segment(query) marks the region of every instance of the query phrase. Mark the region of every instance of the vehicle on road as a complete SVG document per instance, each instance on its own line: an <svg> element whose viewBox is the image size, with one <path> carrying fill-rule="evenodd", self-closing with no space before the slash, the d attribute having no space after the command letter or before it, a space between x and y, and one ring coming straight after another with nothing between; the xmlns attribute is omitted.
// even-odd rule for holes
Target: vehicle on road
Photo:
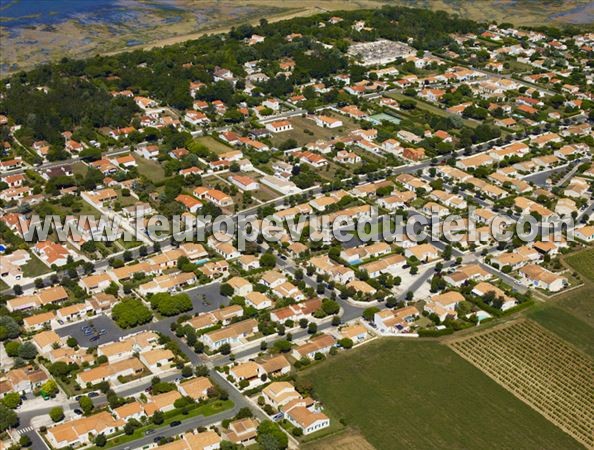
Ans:
<svg viewBox="0 0 594 450"><path fill-rule="evenodd" d="M174 421L170 423L170 427L175 427L181 425L181 421L177 420L179 421Z"/></svg>
<svg viewBox="0 0 594 450"><path fill-rule="evenodd" d="M145 435L147 435L147 436L152 434L156 431L153 429L149 429L145 431Z"/></svg>

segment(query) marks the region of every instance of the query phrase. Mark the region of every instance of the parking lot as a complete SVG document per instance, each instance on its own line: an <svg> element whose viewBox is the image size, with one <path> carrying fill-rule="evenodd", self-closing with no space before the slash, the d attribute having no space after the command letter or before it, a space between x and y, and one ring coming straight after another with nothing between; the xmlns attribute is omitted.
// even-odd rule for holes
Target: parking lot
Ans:
<svg viewBox="0 0 594 450"><path fill-rule="evenodd" d="M84 347L95 346L108 342L114 341L127 334L125 330L120 329L112 319L104 315L99 315L88 319L56 330L61 337L70 336L76 338L79 344ZM86 335L82 329L82 327L90 325L91 323L97 331L105 330L104 334L94 341L90 340L95 334Z"/></svg>
<svg viewBox="0 0 594 450"><path fill-rule="evenodd" d="M220 294L220 287L221 283L217 282L185 291L186 294L188 294L192 301L193 307L192 313L197 314L197 313L211 311L227 305L230 302L228 298Z"/></svg>

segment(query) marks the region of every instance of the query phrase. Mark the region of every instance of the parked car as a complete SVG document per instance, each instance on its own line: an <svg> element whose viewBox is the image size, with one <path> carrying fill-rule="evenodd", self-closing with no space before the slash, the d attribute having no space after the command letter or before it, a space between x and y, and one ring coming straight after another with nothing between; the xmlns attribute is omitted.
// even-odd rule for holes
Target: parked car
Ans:
<svg viewBox="0 0 594 450"><path fill-rule="evenodd" d="M163 436L156 436L153 440L153 442L158 443L163 439Z"/></svg>
<svg viewBox="0 0 594 450"><path fill-rule="evenodd" d="M90 398L95 398L99 396L99 393L97 392L90 392L86 395Z"/></svg>
<svg viewBox="0 0 594 450"><path fill-rule="evenodd" d="M82 410L77 408L78 409L74 409L73 412L78 415L83 415L83 411Z"/></svg>

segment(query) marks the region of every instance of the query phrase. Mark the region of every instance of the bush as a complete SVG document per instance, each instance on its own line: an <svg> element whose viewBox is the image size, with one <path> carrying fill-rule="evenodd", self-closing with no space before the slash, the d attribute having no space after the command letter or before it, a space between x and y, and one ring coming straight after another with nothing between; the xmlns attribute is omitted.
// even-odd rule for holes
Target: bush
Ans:
<svg viewBox="0 0 594 450"><path fill-rule="evenodd" d="M353 341L349 338L342 338L344 339L340 339L338 342L340 346L346 349L349 349L353 347Z"/></svg>

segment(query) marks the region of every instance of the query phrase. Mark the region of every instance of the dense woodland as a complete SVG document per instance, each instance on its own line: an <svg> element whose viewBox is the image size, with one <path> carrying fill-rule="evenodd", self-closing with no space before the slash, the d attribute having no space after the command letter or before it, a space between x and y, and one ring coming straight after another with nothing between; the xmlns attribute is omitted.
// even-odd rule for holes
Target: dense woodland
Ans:
<svg viewBox="0 0 594 450"><path fill-rule="evenodd" d="M413 45L419 49L436 50L451 42L447 34L455 32L476 32L483 27L478 23L430 11L397 7L385 7L378 10L366 10L335 13L346 19L341 23L320 28L318 22L329 19L331 13L269 24L263 19L259 26L241 25L226 35L205 36L199 39L167 47L108 56L98 56L85 60L70 60L65 58L58 62L13 75L2 88L5 92L0 107L1 112L14 118L33 139L44 139L57 146L62 140L60 132L74 127L95 128L106 126L115 127L128 125L137 108L131 99L112 97L108 91L130 89L141 95L149 95L179 109L191 107L192 99L189 93L189 81L212 82L212 71L215 66L225 67L239 75L244 75L243 63L260 58L268 63L265 72L272 78L260 86L262 93L278 96L291 92L295 84L313 79L320 79L347 68L345 52L350 41L370 41L380 38L406 41L411 36L414 40ZM210 83L197 97L207 100L219 99L232 106L240 101L248 100L245 94L234 90L227 82ZM274 76L278 71L278 60L284 57L293 57L297 67L289 78ZM268 37L264 42L251 47L244 44L243 39L255 33ZM354 32L350 26L357 20L365 20L374 31ZM306 38L289 43L284 37L291 33L301 33ZM334 48L326 48L319 43L331 44Z"/></svg>

